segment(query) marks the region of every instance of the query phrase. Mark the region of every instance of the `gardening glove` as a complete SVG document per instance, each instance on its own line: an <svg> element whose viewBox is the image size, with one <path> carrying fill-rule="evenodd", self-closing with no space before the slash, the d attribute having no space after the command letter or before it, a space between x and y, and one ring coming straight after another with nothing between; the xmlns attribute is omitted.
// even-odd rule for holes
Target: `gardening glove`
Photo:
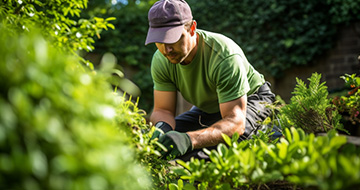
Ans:
<svg viewBox="0 0 360 190"><path fill-rule="evenodd" d="M165 157L169 156L167 155L178 157L176 156L181 156L185 154L187 151L192 150L193 150L193 146L190 138L188 134L175 131L171 131L163 135L159 138L158 142L165 146L166 149L167 147L167 152L163 151L160 153Z"/></svg>
<svg viewBox="0 0 360 190"><path fill-rule="evenodd" d="M155 139L156 138L160 138L163 134L173 130L171 126L167 123L162 121L160 121L155 124L155 126L156 128L151 138L151 140Z"/></svg>

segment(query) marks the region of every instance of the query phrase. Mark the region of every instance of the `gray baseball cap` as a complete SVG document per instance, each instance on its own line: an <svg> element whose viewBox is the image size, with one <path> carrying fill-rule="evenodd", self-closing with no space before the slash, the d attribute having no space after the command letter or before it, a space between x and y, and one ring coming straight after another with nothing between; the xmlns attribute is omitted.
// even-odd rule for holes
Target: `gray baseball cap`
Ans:
<svg viewBox="0 0 360 190"><path fill-rule="evenodd" d="M190 7L185 0L160 0L155 3L150 9L148 13L149 27L148 33L146 38L145 45L152 43L166 43L168 44L177 42L180 38L183 30L184 24L192 20L193 16Z"/></svg>

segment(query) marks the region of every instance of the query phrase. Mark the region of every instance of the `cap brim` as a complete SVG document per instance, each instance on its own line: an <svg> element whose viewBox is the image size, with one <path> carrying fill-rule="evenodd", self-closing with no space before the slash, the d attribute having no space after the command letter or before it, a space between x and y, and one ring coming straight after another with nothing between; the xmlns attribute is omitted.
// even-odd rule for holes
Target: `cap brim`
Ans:
<svg viewBox="0 0 360 190"><path fill-rule="evenodd" d="M164 43L169 44L177 42L180 38L183 31L184 26L182 25L178 25L180 26L163 27L155 28L149 27L148 33L147 36L145 43L145 45L152 43Z"/></svg>

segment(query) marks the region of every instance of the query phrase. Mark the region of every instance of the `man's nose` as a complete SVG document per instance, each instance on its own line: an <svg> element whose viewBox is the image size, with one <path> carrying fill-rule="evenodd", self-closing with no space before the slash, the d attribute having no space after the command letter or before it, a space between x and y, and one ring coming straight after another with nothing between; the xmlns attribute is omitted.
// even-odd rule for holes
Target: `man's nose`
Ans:
<svg viewBox="0 0 360 190"><path fill-rule="evenodd" d="M165 48L165 52L167 53L171 53L173 50L173 48L171 44L164 44Z"/></svg>

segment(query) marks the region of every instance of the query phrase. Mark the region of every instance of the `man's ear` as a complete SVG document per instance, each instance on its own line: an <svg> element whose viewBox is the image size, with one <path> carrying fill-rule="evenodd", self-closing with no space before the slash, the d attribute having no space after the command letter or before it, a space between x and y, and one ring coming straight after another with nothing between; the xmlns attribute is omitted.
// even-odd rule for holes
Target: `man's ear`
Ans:
<svg viewBox="0 0 360 190"><path fill-rule="evenodd" d="M193 24L191 25L190 32L192 36L197 33L196 32L197 23L194 19L193 21Z"/></svg>

